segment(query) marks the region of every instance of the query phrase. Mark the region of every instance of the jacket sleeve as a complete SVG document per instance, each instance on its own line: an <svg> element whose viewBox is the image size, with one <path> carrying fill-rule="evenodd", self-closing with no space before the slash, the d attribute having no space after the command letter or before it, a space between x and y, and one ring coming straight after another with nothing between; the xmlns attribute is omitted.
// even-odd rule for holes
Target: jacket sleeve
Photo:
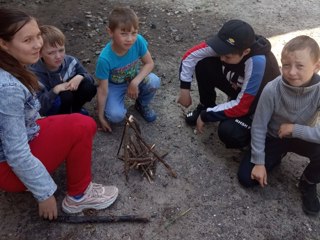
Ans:
<svg viewBox="0 0 320 240"><path fill-rule="evenodd" d="M292 137L301 139L305 141L316 143L320 144L320 124L316 124L315 126L309 126L305 125L295 124L294 127L293 134L292 132Z"/></svg>
<svg viewBox="0 0 320 240"><path fill-rule="evenodd" d="M39 81L40 89L37 94L38 99L41 105L41 108L39 112L41 116L43 116L51 109L53 104L55 100L58 95L53 92L53 89L47 90L45 86L40 82Z"/></svg>
<svg viewBox="0 0 320 240"><path fill-rule="evenodd" d="M265 149L266 137L269 123L273 113L275 104L273 95L275 94L269 84L267 84L261 94L254 116L251 128L251 162L255 164L265 164Z"/></svg>
<svg viewBox="0 0 320 240"><path fill-rule="evenodd" d="M236 99L223 103L219 104L213 108L208 108L206 112L200 115L203 121L208 122L220 121L227 118L236 118L244 116L248 114L251 106L258 92L265 73L266 59L264 55L260 55L249 58L245 63L245 70L243 82L239 93Z"/></svg>
<svg viewBox="0 0 320 240"><path fill-rule="evenodd" d="M53 195L57 187L50 175L40 160L35 157L31 152L28 142L27 129L26 129L24 112L25 106L25 97L22 89L23 88L15 85L6 87L0 90L0 99L12 99L9 101L0 101L0 136L6 161L16 175L31 192L38 201L43 201Z"/></svg>
<svg viewBox="0 0 320 240"><path fill-rule="evenodd" d="M217 55L212 48L208 46L204 41L188 50L184 55L181 62L179 70L180 88L186 89L190 89L194 71L195 71L195 67L199 61L207 57L212 57L217 56Z"/></svg>

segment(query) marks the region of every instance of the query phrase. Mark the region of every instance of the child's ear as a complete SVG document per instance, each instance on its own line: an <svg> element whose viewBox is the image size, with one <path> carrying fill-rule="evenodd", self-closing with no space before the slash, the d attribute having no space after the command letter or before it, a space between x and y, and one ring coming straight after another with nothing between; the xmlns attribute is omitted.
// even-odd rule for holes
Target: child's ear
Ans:
<svg viewBox="0 0 320 240"><path fill-rule="evenodd" d="M243 56L244 56L248 55L251 51L251 49L249 48L245 49L243 52Z"/></svg>
<svg viewBox="0 0 320 240"><path fill-rule="evenodd" d="M320 58L315 65L315 71L313 72L318 73L320 70Z"/></svg>
<svg viewBox="0 0 320 240"><path fill-rule="evenodd" d="M7 42L1 38L0 39L0 49L2 49L6 51L7 51L8 47L7 49Z"/></svg>
<svg viewBox="0 0 320 240"><path fill-rule="evenodd" d="M107 26L106 30L109 36L112 37L113 33L111 29L108 27Z"/></svg>

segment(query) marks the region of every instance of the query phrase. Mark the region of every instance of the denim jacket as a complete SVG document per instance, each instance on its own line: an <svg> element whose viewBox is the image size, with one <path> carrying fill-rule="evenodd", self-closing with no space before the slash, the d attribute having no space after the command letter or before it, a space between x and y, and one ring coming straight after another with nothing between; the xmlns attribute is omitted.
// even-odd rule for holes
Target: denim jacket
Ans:
<svg viewBox="0 0 320 240"><path fill-rule="evenodd" d="M37 99L21 82L12 75L0 68L0 162L6 161L16 175L34 196L39 201L45 200L54 194L57 187L50 175L40 160L35 157L31 152L28 142L39 135L40 128L36 121L40 116L38 112L40 107L39 101Z"/></svg>

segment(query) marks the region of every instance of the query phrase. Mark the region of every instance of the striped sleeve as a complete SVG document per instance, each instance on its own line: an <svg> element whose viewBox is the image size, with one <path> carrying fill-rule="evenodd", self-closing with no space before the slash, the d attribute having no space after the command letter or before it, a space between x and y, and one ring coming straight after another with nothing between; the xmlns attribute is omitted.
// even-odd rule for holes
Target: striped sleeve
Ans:
<svg viewBox="0 0 320 240"><path fill-rule="evenodd" d="M192 79L196 64L201 60L207 57L212 57L217 55L212 48L208 46L204 41L188 50L184 55L182 59L179 71L179 75L180 81L191 84Z"/></svg>

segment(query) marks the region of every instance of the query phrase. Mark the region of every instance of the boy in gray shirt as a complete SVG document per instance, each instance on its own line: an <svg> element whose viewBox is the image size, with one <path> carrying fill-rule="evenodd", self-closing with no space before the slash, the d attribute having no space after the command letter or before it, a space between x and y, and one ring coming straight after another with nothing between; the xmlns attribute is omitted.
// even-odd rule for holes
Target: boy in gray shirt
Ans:
<svg viewBox="0 0 320 240"><path fill-rule="evenodd" d="M267 172L271 171L276 165L280 164L282 158L288 152L293 152L309 158L310 162L304 171L300 179L299 188L302 194L303 209L306 214L316 215L320 210L320 204L317 195L316 184L320 182L320 124L313 126L311 123L315 121L320 107L320 77L317 73L320 69L320 53L319 46L315 40L307 36L298 36L287 43L284 47L281 54L282 70L282 75L266 85L261 95L254 117L251 132L252 136L251 143L251 152L249 151L243 159L239 167L238 176L240 183L246 187L250 187L259 184L263 187L267 184Z"/></svg>

